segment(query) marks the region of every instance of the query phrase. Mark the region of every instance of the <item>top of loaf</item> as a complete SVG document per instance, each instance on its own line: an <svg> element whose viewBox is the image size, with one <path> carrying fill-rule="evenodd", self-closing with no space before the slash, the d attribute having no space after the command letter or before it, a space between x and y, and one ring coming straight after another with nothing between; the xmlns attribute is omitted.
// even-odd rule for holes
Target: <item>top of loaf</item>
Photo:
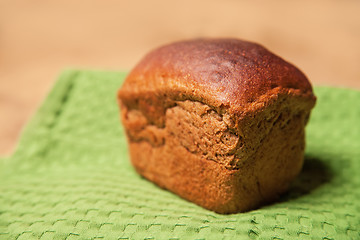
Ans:
<svg viewBox="0 0 360 240"><path fill-rule="evenodd" d="M269 51L261 45L236 39L197 39L178 42L163 46L154 50L145 56L129 74L119 92L119 96L122 101L128 102L137 97L164 102L160 99L170 98L174 100L184 100L188 99L203 102L215 108L224 107L233 109L239 106L247 105L274 88L294 89L301 94L314 98L311 85L304 74L294 66Z"/></svg>

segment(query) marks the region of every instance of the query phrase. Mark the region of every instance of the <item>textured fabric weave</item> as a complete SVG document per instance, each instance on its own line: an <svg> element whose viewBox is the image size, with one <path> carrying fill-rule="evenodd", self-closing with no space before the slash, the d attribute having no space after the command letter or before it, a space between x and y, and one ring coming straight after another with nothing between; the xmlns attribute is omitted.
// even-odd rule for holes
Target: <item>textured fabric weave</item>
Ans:
<svg viewBox="0 0 360 240"><path fill-rule="evenodd" d="M69 71L62 75L43 105L23 133L16 152L9 158L0 160L0 239L185 239L360 239L360 91L329 88L314 88L319 100L307 128L307 145L304 169L291 188L278 202L247 213L228 215L221 215L201 208L157 187L139 176L129 163L126 139L120 123L116 97L116 92L126 74L117 72Z"/></svg>

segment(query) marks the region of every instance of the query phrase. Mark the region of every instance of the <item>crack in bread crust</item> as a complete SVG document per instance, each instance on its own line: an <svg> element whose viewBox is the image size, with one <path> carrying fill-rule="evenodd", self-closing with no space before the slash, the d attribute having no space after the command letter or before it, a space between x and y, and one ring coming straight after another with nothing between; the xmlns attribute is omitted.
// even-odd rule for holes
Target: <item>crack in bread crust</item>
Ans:
<svg viewBox="0 0 360 240"><path fill-rule="evenodd" d="M273 100L267 100L272 103L257 103L257 109L242 116L230 116L227 112L220 114L206 104L193 100L175 101L165 112L165 123L163 127L159 127L151 123L141 110L135 107L131 109L122 106L123 122L127 130L127 134L130 141L135 142L146 141L154 147L161 147L166 144L166 139L170 136L178 141L178 144L184 147L188 152L198 155L203 158L209 160L225 165L229 169L238 169L259 150L264 141L275 126L280 126L280 132L288 125L290 120L297 116L303 120L298 122L299 127L304 127L309 113L302 108L294 96L293 101L286 99L287 95L273 95Z"/></svg>
<svg viewBox="0 0 360 240"><path fill-rule="evenodd" d="M234 154L242 144L242 139L236 134L236 130L229 127L220 115L213 110L208 106L199 102L188 101L184 101L171 108L166 111L166 128L168 133L178 139L180 144L193 154L200 154L206 159L215 161L226 165L234 159Z"/></svg>
<svg viewBox="0 0 360 240"><path fill-rule="evenodd" d="M170 135L179 139L179 143L190 152L194 154L201 154L204 158L221 163L228 163L234 160L235 152L243 145L241 137L237 135L236 130L228 127L229 119L227 115L222 116L205 104L194 101L187 100L183 101L177 101L175 106L167 109L165 115L165 126L162 128L149 123L149 122L139 109L127 109L123 108L123 122L127 130L128 136L130 140L135 142L142 141L147 141L154 147L160 147L165 144L166 135Z"/></svg>

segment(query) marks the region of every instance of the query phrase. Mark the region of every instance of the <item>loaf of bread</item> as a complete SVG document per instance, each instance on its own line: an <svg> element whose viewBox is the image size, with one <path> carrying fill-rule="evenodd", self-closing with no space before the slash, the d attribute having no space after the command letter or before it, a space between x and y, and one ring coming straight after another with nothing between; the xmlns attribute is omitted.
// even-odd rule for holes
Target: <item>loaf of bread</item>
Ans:
<svg viewBox="0 0 360 240"><path fill-rule="evenodd" d="M233 213L247 211L258 207L275 199L287 190L291 182L299 173L303 165L305 140L304 129L316 100L311 85L303 73L294 66L255 43L234 39L198 39L178 42L161 47L147 54L129 74L118 93L122 121L127 134L132 164L140 174L157 185L207 209L220 213Z"/></svg>

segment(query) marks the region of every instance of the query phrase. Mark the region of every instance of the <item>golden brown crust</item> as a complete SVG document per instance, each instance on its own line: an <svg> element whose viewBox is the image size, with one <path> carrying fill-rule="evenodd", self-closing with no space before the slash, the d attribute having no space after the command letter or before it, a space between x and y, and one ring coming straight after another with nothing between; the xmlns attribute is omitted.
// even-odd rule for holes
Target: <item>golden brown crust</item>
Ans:
<svg viewBox="0 0 360 240"><path fill-rule="evenodd" d="M263 47L257 44L235 39L199 39L174 43L161 47L149 53L142 60L129 74L119 93L119 97L129 105L137 95L150 102L159 102L153 105L167 107L172 104L166 101L170 99L180 100L189 99L202 102L217 109L226 109L232 112L242 111L244 107L253 102L270 90L279 87L285 89L297 89L299 93L314 98L311 85L303 73L294 66L273 54ZM163 124L163 119L158 115L152 116L147 116L159 125ZM163 116L164 109L155 109L159 113ZM148 108L147 103L139 107ZM157 92L154 98L153 92Z"/></svg>
<svg viewBox="0 0 360 240"><path fill-rule="evenodd" d="M301 170L305 145L304 136L304 129L315 100L310 83L297 68L271 53L259 45L234 39L197 40L180 42L162 47L147 55L128 76L118 95L122 119L129 141L131 160L137 171L146 178L186 199L206 208L221 213L233 213L252 209L275 198L286 190L291 182Z"/></svg>

